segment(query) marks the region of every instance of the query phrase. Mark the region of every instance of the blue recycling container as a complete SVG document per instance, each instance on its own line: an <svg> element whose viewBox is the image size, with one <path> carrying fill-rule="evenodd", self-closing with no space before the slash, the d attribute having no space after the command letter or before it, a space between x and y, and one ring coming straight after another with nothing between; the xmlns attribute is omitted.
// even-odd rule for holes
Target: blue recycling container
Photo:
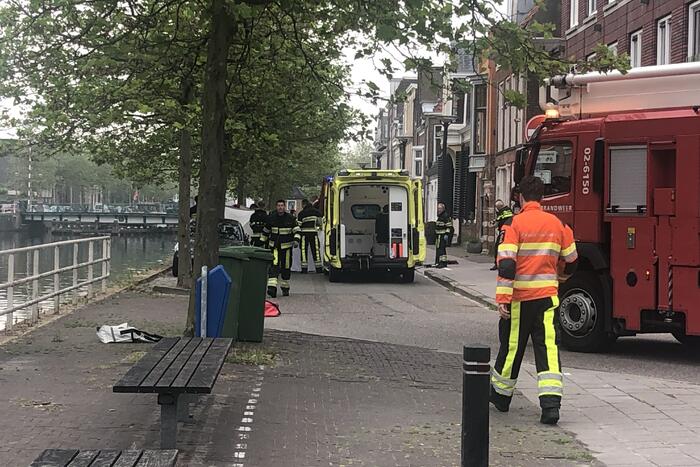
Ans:
<svg viewBox="0 0 700 467"><path fill-rule="evenodd" d="M230 277L221 264L208 271L207 302L207 310L206 337L221 337L226 312L228 304L232 281ZM196 280L196 301L195 324L195 336L201 337L201 277Z"/></svg>

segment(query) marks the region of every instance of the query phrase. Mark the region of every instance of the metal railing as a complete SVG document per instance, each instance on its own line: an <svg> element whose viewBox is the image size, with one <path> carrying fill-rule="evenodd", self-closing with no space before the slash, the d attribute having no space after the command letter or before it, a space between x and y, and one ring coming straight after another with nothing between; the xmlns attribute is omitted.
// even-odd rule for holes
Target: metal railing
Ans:
<svg viewBox="0 0 700 467"><path fill-rule="evenodd" d="M88 299L93 296L93 284L100 281L102 291L106 291L107 279L110 275L111 245L111 237L106 236L56 242L40 245L0 251L0 259L7 256L7 281L0 284L0 291L6 290L6 307L0 310L0 316L6 316L5 330L13 330L15 312L31 307L30 323L38 322L39 314L39 304L47 300L53 299L53 309L55 313L59 312L60 304L60 296L69 292L73 292L73 304L77 303L79 299L79 289L86 287ZM40 251L53 249L53 268L46 271L40 271ZM25 302L15 305L14 300L14 293L17 286L32 283ZM17 256L26 254L27 266L25 277L15 278L15 269ZM61 265L61 248L72 248L72 263L67 265ZM53 285L47 293L40 294L39 280L53 277ZM72 280L70 285L61 287L61 274L72 272ZM87 261L79 262L79 250L81 244L87 244ZM95 259L95 243L102 243L101 258ZM86 278L79 280L78 270L86 267L87 272ZM100 277L94 277L94 269L95 265L101 265L101 273Z"/></svg>

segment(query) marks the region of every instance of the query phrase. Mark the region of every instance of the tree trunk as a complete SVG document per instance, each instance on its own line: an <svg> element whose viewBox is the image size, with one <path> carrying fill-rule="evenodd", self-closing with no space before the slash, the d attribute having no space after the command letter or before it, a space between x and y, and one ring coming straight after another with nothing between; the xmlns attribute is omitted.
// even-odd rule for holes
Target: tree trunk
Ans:
<svg viewBox="0 0 700 467"><path fill-rule="evenodd" d="M178 274L177 283L178 287L190 288L192 279L192 264L190 254L190 235L189 231L190 215L190 207L189 203L191 195L190 191L192 172L192 137L190 128L186 124L180 131L179 164L178 168L179 184L178 231ZM181 106L186 106L193 101L193 89L190 77L184 77L181 84Z"/></svg>
<svg viewBox="0 0 700 467"><path fill-rule="evenodd" d="M207 47L207 59L204 82L202 114L202 149L198 198L194 269L193 277L197 276L203 265L213 267L218 261L218 223L224 210L222 192L225 192L223 176L224 167L225 137L224 128L226 111L227 59L235 26L234 19L227 14L224 0L212 0L210 11L210 26ZM194 286L190 295L190 303L185 331L185 336L194 334L195 296Z"/></svg>

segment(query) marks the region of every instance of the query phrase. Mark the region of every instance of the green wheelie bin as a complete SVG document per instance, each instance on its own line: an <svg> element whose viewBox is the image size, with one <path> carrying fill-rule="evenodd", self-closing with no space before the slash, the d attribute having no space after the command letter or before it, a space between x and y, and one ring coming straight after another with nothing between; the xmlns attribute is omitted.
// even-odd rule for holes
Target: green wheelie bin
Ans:
<svg viewBox="0 0 700 467"><path fill-rule="evenodd" d="M273 260L273 255L268 249L248 246L232 246L219 249L219 262L229 275L232 281L230 295L223 326L222 337L230 337L238 341L261 342L263 337L264 323L264 308L266 293L268 270Z"/></svg>

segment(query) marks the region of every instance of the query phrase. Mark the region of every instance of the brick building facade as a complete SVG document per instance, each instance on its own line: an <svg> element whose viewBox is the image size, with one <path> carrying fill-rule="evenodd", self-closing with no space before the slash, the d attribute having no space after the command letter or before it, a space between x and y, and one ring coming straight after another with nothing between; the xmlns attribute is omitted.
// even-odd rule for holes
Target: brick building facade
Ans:
<svg viewBox="0 0 700 467"><path fill-rule="evenodd" d="M613 47L619 53L629 53L633 66L649 66L662 64L687 62L691 56L695 60L700 59L700 42L697 37L700 33L700 1L694 0L563 0L561 14L561 26L566 42L566 57L578 60L590 57L595 46L602 43Z"/></svg>

